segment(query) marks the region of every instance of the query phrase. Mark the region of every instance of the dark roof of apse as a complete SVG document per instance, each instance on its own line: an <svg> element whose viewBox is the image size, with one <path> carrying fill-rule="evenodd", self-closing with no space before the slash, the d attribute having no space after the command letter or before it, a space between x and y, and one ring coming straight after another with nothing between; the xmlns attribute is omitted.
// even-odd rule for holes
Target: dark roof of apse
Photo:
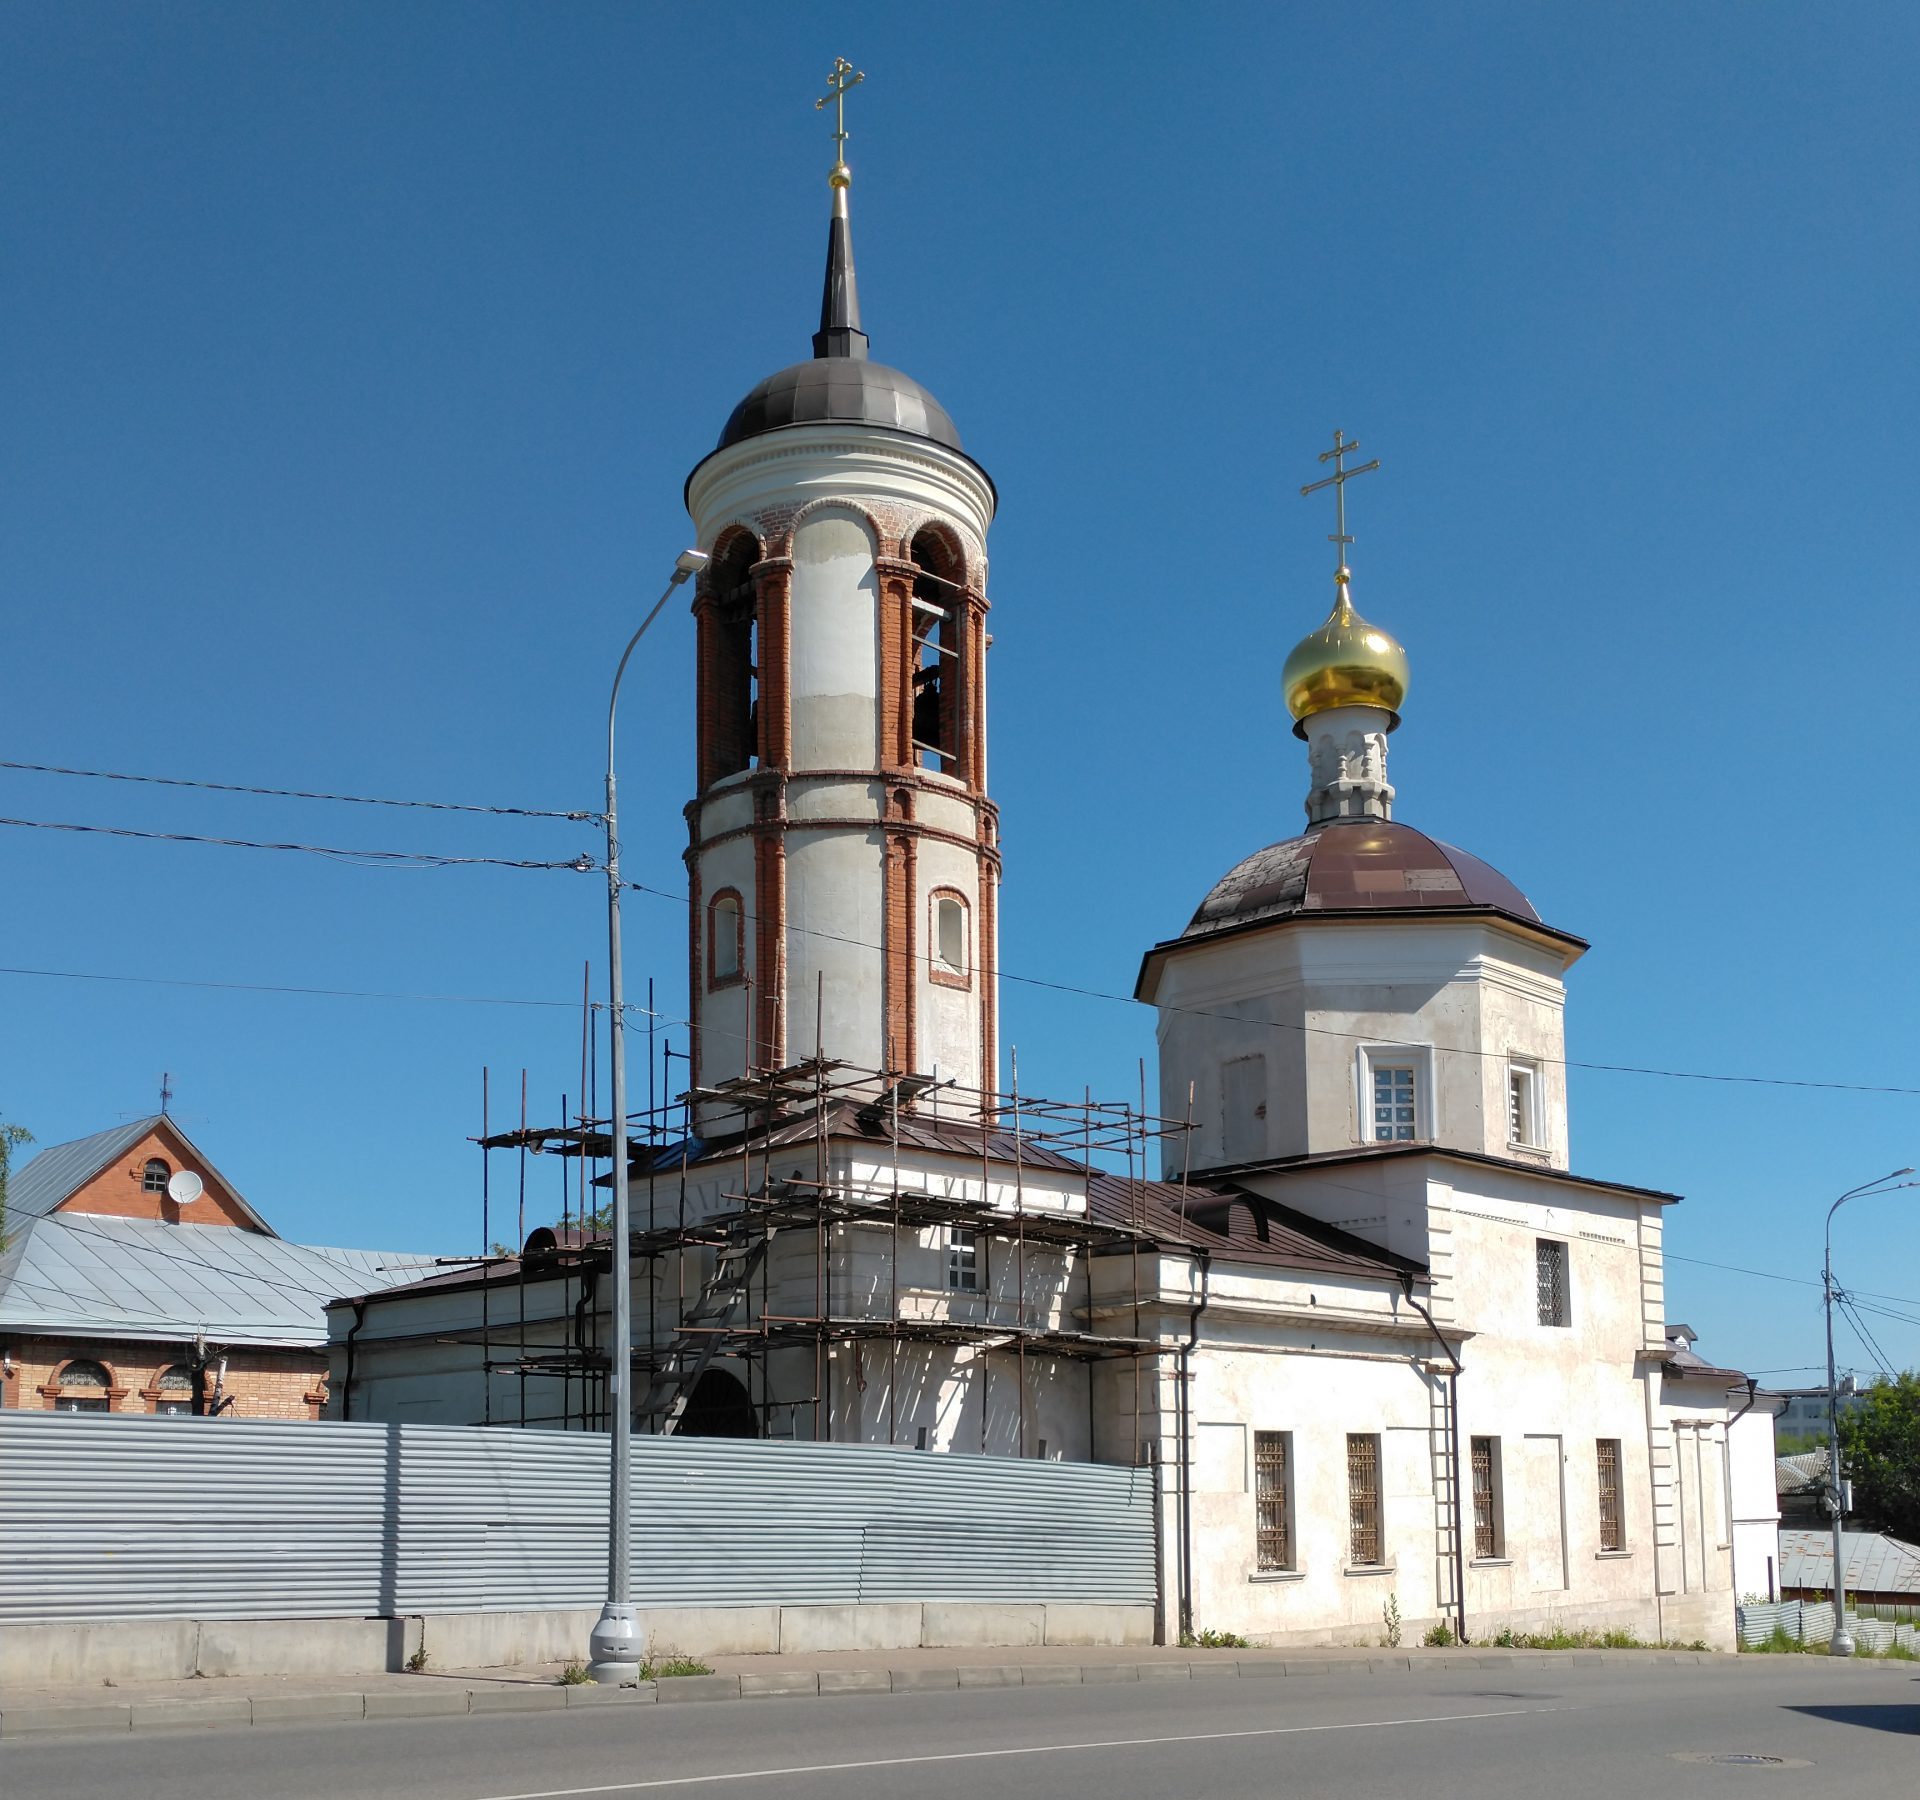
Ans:
<svg viewBox="0 0 1920 1800"><path fill-rule="evenodd" d="M819 330L813 338L814 357L782 369L758 382L731 411L712 454L757 437L791 427L828 423L866 425L929 441L964 456L966 452L951 416L922 384L900 370L869 360L867 336L861 325L848 219L837 214L831 221Z"/></svg>
<svg viewBox="0 0 1920 1800"><path fill-rule="evenodd" d="M1256 851L1229 870L1209 892L1179 937L1156 945L1146 960L1192 943L1299 918L1410 917L1470 913L1504 918L1581 951L1586 941L1544 923L1527 897L1504 875L1476 857L1396 821L1356 820L1325 825Z"/></svg>

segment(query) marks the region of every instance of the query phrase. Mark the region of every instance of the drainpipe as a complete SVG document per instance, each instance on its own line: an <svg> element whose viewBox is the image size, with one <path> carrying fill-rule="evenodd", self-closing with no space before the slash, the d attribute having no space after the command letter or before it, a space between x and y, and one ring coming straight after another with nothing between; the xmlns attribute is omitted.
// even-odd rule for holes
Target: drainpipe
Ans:
<svg viewBox="0 0 1920 1800"><path fill-rule="evenodd" d="M1464 1526L1462 1501L1458 1382L1463 1366L1457 1354L1440 1333L1428 1309L1414 1296L1412 1278L1403 1274L1402 1283L1407 1301L1422 1317L1434 1339L1449 1361L1449 1422L1457 1634L1462 1645L1468 1642L1465 1606L1465 1587Z"/></svg>
<svg viewBox="0 0 1920 1800"><path fill-rule="evenodd" d="M1194 1633L1192 1568L1190 1359L1197 1342L1200 1317L1209 1301L1210 1252L1196 1251L1200 1277L1198 1293L1190 1314L1188 1340L1179 1350L1179 1383L1177 1413L1179 1436L1180 1496L1180 1591L1178 1600L1179 1630L1183 1640Z"/></svg>
<svg viewBox="0 0 1920 1800"><path fill-rule="evenodd" d="M352 1302L355 1318L345 1340L346 1355L341 1397L341 1420L351 1419L351 1412L355 1359L356 1337L363 1325L367 1302L363 1299L357 1299Z"/></svg>

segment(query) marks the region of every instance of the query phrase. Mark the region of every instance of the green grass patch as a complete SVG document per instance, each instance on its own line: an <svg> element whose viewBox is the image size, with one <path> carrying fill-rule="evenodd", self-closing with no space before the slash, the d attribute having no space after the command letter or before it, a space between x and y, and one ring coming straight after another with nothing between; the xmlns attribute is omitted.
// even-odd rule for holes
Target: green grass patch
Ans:
<svg viewBox="0 0 1920 1800"><path fill-rule="evenodd" d="M1197 1633L1183 1633L1180 1639L1180 1648L1236 1649L1251 1647L1247 1638L1233 1632L1208 1629Z"/></svg>
<svg viewBox="0 0 1920 1800"><path fill-rule="evenodd" d="M643 1681L653 1681L678 1677L706 1675L713 1672L710 1666L695 1658L674 1654L666 1654L656 1657L650 1657L640 1664L639 1678Z"/></svg>

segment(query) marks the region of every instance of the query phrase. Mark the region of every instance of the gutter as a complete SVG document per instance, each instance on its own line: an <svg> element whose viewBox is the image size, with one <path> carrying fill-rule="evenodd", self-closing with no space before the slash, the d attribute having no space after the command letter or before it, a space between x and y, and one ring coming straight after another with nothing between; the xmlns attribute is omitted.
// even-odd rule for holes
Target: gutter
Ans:
<svg viewBox="0 0 1920 1800"><path fill-rule="evenodd" d="M1414 1297L1412 1280L1403 1276L1403 1286L1408 1303L1418 1312L1449 1362L1449 1422L1457 1634L1462 1645L1468 1642L1465 1606L1465 1586L1464 1527L1462 1501L1458 1382L1463 1366L1457 1354L1439 1331L1428 1309Z"/></svg>
<svg viewBox="0 0 1920 1800"><path fill-rule="evenodd" d="M343 1421L351 1418L352 1389L354 1373L356 1338L364 1323L368 1303L365 1297L351 1301L355 1317L345 1340L346 1353L341 1395L341 1417Z"/></svg>
<svg viewBox="0 0 1920 1800"><path fill-rule="evenodd" d="M1195 1248L1200 1277L1198 1294L1191 1309L1187 1342L1179 1349L1177 1411L1179 1442L1180 1517L1178 1620L1182 1641L1193 1635L1192 1521L1191 1508L1191 1409L1189 1396L1191 1355L1197 1345L1200 1317L1208 1305L1211 1252Z"/></svg>

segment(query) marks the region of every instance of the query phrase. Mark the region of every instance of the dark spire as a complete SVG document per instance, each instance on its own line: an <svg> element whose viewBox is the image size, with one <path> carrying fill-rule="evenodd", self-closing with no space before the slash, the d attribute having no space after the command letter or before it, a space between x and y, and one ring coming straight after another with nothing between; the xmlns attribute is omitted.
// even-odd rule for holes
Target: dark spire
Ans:
<svg viewBox="0 0 1920 1800"><path fill-rule="evenodd" d="M861 327L856 278L851 245L846 186L836 180L819 329L813 338L814 358L868 359L868 339Z"/></svg>

